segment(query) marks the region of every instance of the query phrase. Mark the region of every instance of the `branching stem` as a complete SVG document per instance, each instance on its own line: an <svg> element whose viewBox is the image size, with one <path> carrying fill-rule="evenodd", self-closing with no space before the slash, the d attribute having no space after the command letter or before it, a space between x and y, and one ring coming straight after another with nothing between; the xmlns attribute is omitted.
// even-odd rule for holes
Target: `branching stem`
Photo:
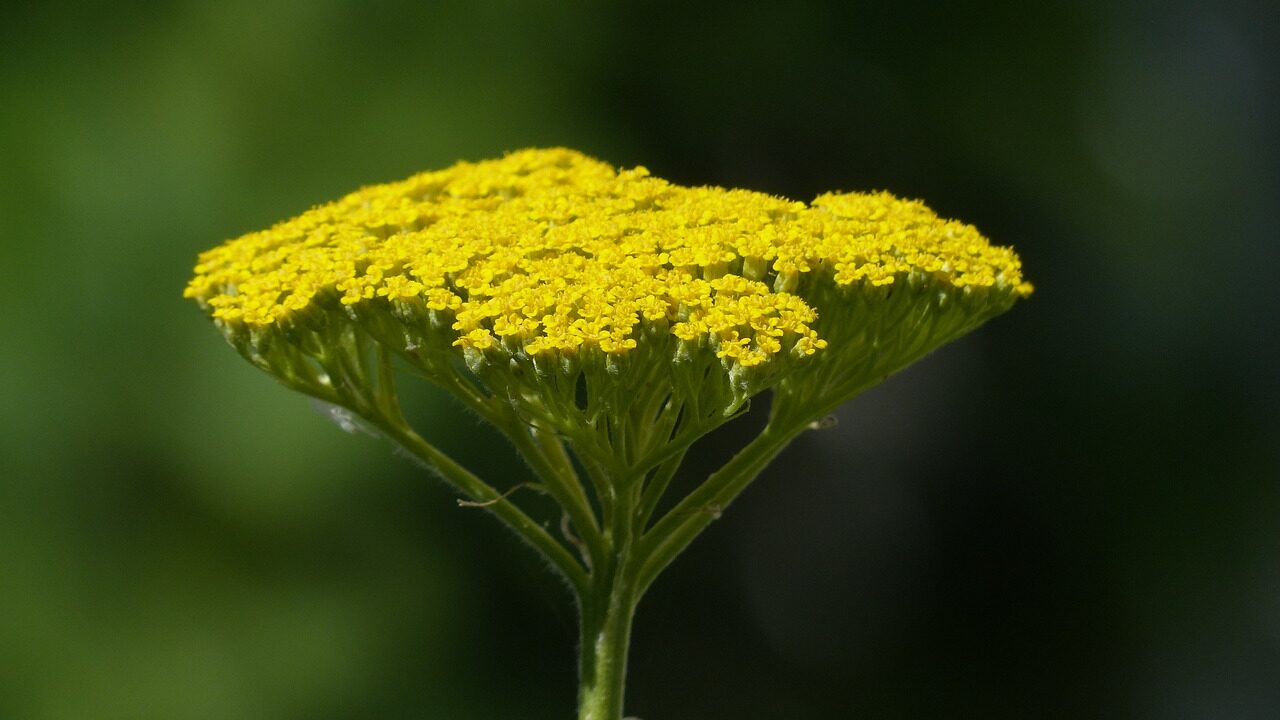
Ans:
<svg viewBox="0 0 1280 720"><path fill-rule="evenodd" d="M498 491L426 441L405 425L392 422L380 417L369 417L371 421L388 437L414 456L421 460L448 482L465 494L472 502L481 503L520 537L541 553L546 560L566 579L579 598L588 590L589 578L582 564L544 528Z"/></svg>

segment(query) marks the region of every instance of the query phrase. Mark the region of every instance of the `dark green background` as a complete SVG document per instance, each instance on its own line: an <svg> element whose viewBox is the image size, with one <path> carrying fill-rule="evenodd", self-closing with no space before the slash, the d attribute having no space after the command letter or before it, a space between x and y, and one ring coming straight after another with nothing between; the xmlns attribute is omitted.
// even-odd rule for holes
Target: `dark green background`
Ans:
<svg viewBox="0 0 1280 720"><path fill-rule="evenodd" d="M1038 291L1031 300L842 410L839 427L802 438L656 586L639 613L628 709L646 720L821 718L1280 718L1280 396L1276 269L1280 262L1280 24L1268 3L1012 3L981 7L922 2L829 4L298 2L10 4L0 26L0 719L565 718L572 716L574 620L565 591L488 516L456 507L445 488L375 439L348 436L234 354L181 291L198 251L364 185L531 145L562 144L678 181L750 187L806 200L824 190L883 188L919 198L1019 249ZM503 443L445 402L423 398L424 433L502 485L523 473ZM741 428L715 437L708 458L742 441Z"/></svg>

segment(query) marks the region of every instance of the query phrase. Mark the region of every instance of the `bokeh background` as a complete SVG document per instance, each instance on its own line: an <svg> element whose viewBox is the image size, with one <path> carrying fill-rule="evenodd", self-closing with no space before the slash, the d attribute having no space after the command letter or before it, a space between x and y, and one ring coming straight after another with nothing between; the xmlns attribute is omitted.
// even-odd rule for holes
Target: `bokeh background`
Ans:
<svg viewBox="0 0 1280 720"><path fill-rule="evenodd" d="M738 185L807 200L823 190L882 188L917 197L1019 249L1039 292L1028 302L843 409L838 427L802 438L656 585L637 618L628 709L646 720L825 718L1280 718L1280 282L1280 21L1264 2L899 3L700 3L284 2L11 3L0 26L0 719L418 718L547 720L572 716L574 619L566 592L483 512L457 508L445 488L374 438L347 435L230 351L181 290L198 251L364 185L531 145L566 145L684 183ZM524 472L501 441L441 398L421 398L427 435L487 476L516 479ZM707 459L741 442L746 426L715 437Z"/></svg>

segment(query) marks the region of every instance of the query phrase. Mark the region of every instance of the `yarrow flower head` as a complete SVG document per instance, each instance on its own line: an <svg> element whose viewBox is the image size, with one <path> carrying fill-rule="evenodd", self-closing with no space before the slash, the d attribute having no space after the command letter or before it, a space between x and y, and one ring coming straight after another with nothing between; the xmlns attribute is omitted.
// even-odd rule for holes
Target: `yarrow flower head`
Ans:
<svg viewBox="0 0 1280 720"><path fill-rule="evenodd" d="M288 386L321 400L343 426L380 432L422 460L466 496L465 505L486 507L541 553L573 589L581 617L579 720L620 720L631 614L649 584L791 440L841 403L943 343L968 332L1031 293L1013 250L992 245L972 226L940 218L921 203L882 193L828 193L807 204L751 191L682 186L653 177L642 167L622 171L568 149L530 149L367 188L203 253L186 290L244 357ZM499 491L417 435L401 411L396 382L407 372L438 384L508 436L537 478ZM663 498L686 452L697 439L746 410L752 397L769 388L773 393L768 424L742 451L673 505ZM543 491L564 515L559 539L510 496L524 485Z"/></svg>
<svg viewBox="0 0 1280 720"><path fill-rule="evenodd" d="M827 193L807 204L750 191L680 186L652 176L642 167L621 171L569 149L532 149L360 190L263 231L250 233L203 254L185 294L200 303L243 352L295 382L332 383L309 362L287 356L319 349L311 335L335 324L353 326L435 373L451 371L441 355L453 353L477 374L495 381L494 370L514 377L522 369L537 387L550 374L571 385L578 372L597 366L606 368L613 385L640 382L678 388L681 372L700 384L723 377L722 414L730 414L748 397L815 363L810 356L829 354L879 373L994 315L1031 291L1010 248L992 246L970 225L940 219L923 204L882 193ZM948 306L957 307L948 323L940 316ZM296 348L280 353L281 340Z"/></svg>

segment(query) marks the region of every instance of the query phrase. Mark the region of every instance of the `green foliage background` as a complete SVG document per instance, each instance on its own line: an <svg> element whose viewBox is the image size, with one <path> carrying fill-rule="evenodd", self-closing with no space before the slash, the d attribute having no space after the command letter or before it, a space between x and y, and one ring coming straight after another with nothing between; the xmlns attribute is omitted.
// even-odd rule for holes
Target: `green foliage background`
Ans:
<svg viewBox="0 0 1280 720"><path fill-rule="evenodd" d="M444 487L373 438L348 436L237 357L180 292L198 251L364 185L530 145L562 144L682 182L745 186L807 200L822 190L884 188L920 198L1018 248L1039 291L1028 303L845 408L839 428L803 438L654 589L639 613L628 708L642 718L981 717L1269 718L1280 714L1280 403L1276 322L1280 170L1280 23L1265 3L1001 3L961 8L927 2L818 4L229 2L17 4L0 25L0 718L40 720L95 718L566 718L572 705L574 621L566 593L488 517L455 507ZM438 396L419 398L426 434L486 476L517 478L523 472L502 442ZM713 437L705 457L723 457L747 428Z"/></svg>

